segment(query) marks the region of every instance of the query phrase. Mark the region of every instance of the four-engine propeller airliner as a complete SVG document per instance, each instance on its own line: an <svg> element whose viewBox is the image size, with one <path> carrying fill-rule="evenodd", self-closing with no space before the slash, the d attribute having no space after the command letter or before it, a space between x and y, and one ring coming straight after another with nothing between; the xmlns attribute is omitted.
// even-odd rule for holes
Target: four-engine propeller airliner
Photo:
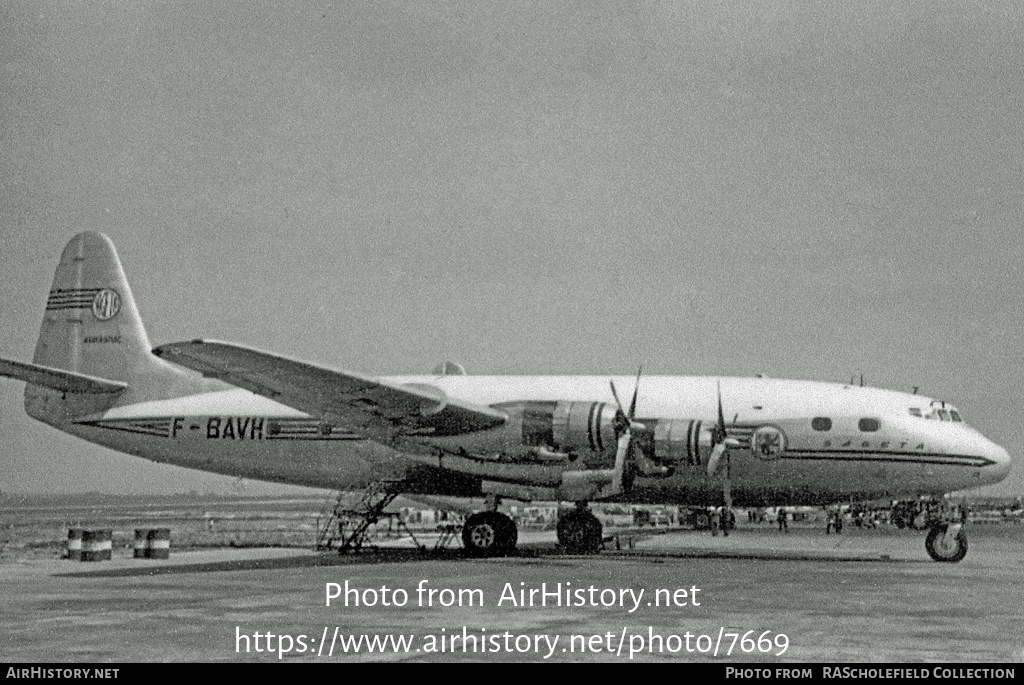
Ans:
<svg viewBox="0 0 1024 685"><path fill-rule="evenodd" d="M63 251L49 296L32 364L0 359L0 375L26 381L25 408L30 416L77 437L154 461L247 478L335 489L357 489L380 483L391 493L487 498L487 507L467 520L462 534L467 550L482 555L509 553L517 542L516 523L496 509L500 498L577 502L560 520L557 535L562 546L579 553L597 552L602 538L601 524L585 505L594 500L751 506L825 504L851 500L935 495L1003 480L1011 467L1007 452L970 427L952 404L919 395L854 385L764 378L663 376L475 376L448 362L431 375L375 378L327 368L228 343L196 340L151 348L113 243L103 234L88 232L74 236ZM963 523L950 520L930 530L925 547L936 561L960 561L968 549ZM633 386L629 408L621 404L617 390Z"/></svg>

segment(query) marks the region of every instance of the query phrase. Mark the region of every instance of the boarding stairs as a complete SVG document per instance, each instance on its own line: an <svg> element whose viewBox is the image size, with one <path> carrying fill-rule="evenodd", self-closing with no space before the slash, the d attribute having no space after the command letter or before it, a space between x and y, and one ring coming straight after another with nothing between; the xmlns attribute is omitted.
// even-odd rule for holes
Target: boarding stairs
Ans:
<svg viewBox="0 0 1024 685"><path fill-rule="evenodd" d="M389 524L397 520L398 529L408 534L419 548L418 541L399 516L384 515L384 509L399 496L399 481L381 480L372 482L361 494L358 503L354 506L349 506L348 493L340 492L325 523L318 532L315 550L320 551L335 549L341 554L360 551L375 535L376 531L372 529L382 517L389 519Z"/></svg>

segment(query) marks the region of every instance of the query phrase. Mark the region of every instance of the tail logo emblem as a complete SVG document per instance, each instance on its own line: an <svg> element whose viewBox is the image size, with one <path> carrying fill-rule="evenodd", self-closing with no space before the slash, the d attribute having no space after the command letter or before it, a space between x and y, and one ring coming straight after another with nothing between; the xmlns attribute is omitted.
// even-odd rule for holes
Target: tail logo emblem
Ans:
<svg viewBox="0 0 1024 685"><path fill-rule="evenodd" d="M92 304L92 311L96 319L103 321L108 320L116 316L120 309L121 305L121 299L119 294L115 290L107 288L99 291L94 298Z"/></svg>

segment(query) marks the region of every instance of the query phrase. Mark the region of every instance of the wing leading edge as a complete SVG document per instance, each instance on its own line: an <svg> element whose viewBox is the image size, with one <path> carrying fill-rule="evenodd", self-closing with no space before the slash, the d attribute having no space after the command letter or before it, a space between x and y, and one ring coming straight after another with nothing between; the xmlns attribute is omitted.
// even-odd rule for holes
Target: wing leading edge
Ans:
<svg viewBox="0 0 1024 685"><path fill-rule="evenodd" d="M450 399L440 388L428 385L394 386L350 372L333 370L233 344L214 341L195 340L164 345L153 350L154 354L172 362L269 398L366 437L386 443L403 436L441 437L477 431L500 425L506 421L506 415L489 407L475 405Z"/></svg>

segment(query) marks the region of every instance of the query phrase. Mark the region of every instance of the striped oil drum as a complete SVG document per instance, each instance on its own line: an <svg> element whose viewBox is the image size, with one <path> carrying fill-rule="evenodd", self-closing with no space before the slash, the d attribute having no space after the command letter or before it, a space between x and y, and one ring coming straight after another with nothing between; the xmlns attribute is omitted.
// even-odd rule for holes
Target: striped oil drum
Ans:
<svg viewBox="0 0 1024 685"><path fill-rule="evenodd" d="M99 530L83 530L82 535L82 544L81 561L95 561L110 560L112 553L112 531L109 529L101 529Z"/></svg>
<svg viewBox="0 0 1024 685"><path fill-rule="evenodd" d="M148 533L149 558L156 559L168 559L170 551L170 528L151 529Z"/></svg>
<svg viewBox="0 0 1024 685"><path fill-rule="evenodd" d="M133 558L148 558L149 554L148 536L149 530L145 529L135 529L134 533Z"/></svg>
<svg viewBox="0 0 1024 685"><path fill-rule="evenodd" d="M81 561L82 547L82 540L83 530L80 528L71 528L68 530L66 558L69 560Z"/></svg>

